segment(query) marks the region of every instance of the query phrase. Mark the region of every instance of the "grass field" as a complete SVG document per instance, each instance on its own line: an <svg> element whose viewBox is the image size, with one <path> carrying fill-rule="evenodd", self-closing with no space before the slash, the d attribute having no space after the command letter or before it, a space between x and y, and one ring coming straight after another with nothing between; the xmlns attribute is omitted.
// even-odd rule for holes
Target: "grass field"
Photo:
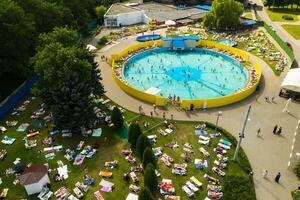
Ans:
<svg viewBox="0 0 300 200"><path fill-rule="evenodd" d="M269 16L272 21L279 22L297 22L298 20L298 15L300 15L300 9L282 8L272 8L268 9L266 6L265 9ZM289 15L293 16L293 20L287 20L282 18L283 15Z"/></svg>
<svg viewBox="0 0 300 200"><path fill-rule="evenodd" d="M298 39L296 40L300 39L300 25L290 25L286 24L281 26L291 35L296 39Z"/></svg>
<svg viewBox="0 0 300 200"><path fill-rule="evenodd" d="M54 174L50 175L51 183L51 190L54 192L62 186L66 186L73 193L74 184L78 181L83 181L83 174L87 171L89 175L95 179L95 185L90 186L89 190L85 195L83 199L94 199L93 192L99 189L98 183L102 179L98 176L99 170L105 170L104 165L105 161L117 160L119 164L118 168L112 170L114 176L109 180L116 185L116 189L111 193L102 193L105 199L125 199L129 192L128 188L130 184L122 180L123 173L128 172L132 165L127 162L121 154L121 150L125 148L130 148L125 139L121 137L116 130L109 128L104 124L100 126L104 132L100 138L84 138L76 134L71 138L62 138L60 135L54 136L55 141L55 145L63 145L64 149L75 149L78 143L82 140L87 144L92 145L97 141L100 145L97 153L90 159L86 158L82 166L75 166L64 158L64 152L57 152L55 160L46 161L44 154L38 152L43 149L42 141L48 134L51 128L51 123L47 128L43 126L39 130L41 134L32 139L36 139L39 145L29 150L25 148L23 139L26 133L22 133L16 132L16 127L25 122L30 123L29 129L33 127L35 121L30 119L31 114L40 106L40 99L35 99L29 105L26 110L20 116L16 117L10 115L5 119L0 122L0 126L5 126L5 120L18 120L18 125L8 129L8 131L0 136L1 140L6 135L16 138L15 144L8 146L0 144L0 149L6 149L8 153L5 160L1 161L0 169L1 173L0 176L3 182L0 189L9 188L8 196L6 199L12 200L25 198L30 199L36 199L36 196L27 197L23 187L12 183L15 179L15 175L7 176L4 175L5 169L13 167L13 161L17 158L21 158L22 162L26 164L30 163L34 164L49 163L50 168L54 170L58 167L57 161L62 160L64 164L68 164L69 178L62 182L53 182ZM161 119L142 116L136 114L129 111L125 111L124 116L126 123L138 121L146 135L157 134L158 138L157 146L163 146L175 139L181 147L172 151L164 146L164 152L173 158L176 163L183 163L183 159L179 155L183 152L182 145L186 142L191 143L194 147L194 153L191 161L188 165L188 175L181 177L171 174L171 170L158 160L158 166L163 178L168 178L172 179L176 190L176 194L181 196L184 199L188 199L181 188L191 176L195 176L204 184L204 188L200 190L194 199L203 199L206 195L206 182L202 176L207 173L222 180L224 180L211 172L212 163L216 156L211 147L215 147L220 138L215 139L211 142L210 147L205 147L212 155L208 161L210 166L207 170L201 171L195 169L193 163L193 158L204 158L202 154L198 151L199 146L197 137L194 133L195 122L177 122L173 134L165 137L161 136L157 133L157 127L164 126ZM245 164L249 166L248 162L244 156L236 162L229 161L228 168L224 171L229 174L248 176L244 168ZM150 124L148 131L145 130L142 125L147 120ZM140 183L141 187L143 184L143 175L139 173ZM233 157L233 147L228 153L229 158ZM101 109L106 112L110 112L105 107L101 105ZM251 189L253 194L253 199L255 199L254 185ZM209 134L215 131L208 129ZM229 139L224 134L223 139ZM139 160L135 165L140 164Z"/></svg>

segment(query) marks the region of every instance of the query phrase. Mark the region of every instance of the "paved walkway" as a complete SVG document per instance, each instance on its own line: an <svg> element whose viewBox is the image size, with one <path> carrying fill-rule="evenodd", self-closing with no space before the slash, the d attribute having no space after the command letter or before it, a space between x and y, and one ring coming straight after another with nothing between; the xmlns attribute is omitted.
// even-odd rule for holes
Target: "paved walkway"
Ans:
<svg viewBox="0 0 300 200"><path fill-rule="evenodd" d="M251 56L251 60L256 60L262 65L263 75L261 82L261 91L238 103L220 108L210 109L206 112L200 111L189 113L184 112L173 109L159 111L158 117L162 117L162 112L166 112L166 117L169 118L171 113L174 115L174 119L195 121L199 120L216 121L215 113L220 110L223 111L223 115L220 119L219 125L230 131L233 135L237 136L241 128L241 124L248 106L252 104L252 109L246 131L246 136L242 145L247 154L253 168L256 193L258 200L287 200L291 199L290 191L297 187L297 180L288 164L290 157L290 152L296 125L300 115L300 105L293 102L290 105L291 114L282 113L286 100L278 97L280 85L285 74L279 77L275 76L270 68L259 58ZM101 67L104 86L107 92L106 95L118 104L129 110L138 112L138 106L142 104L147 115L149 114L153 106L132 97L127 94L117 86L112 77L112 72L109 65L101 61L100 56L104 55L108 56L136 43L134 39L132 39L124 40L108 49L98 51L96 59L99 63ZM275 124L277 124L283 127L283 136L276 136L271 133ZM267 103L263 100L266 95L271 96L276 95L276 103ZM274 177L278 172L282 172L281 184L274 184ZM263 169L269 170L269 179L264 179L261 174ZM260 137L256 137L256 131L260 127L262 131ZM258 101L254 98L259 95ZM294 158L292 165L296 162Z"/></svg>
<svg viewBox="0 0 300 200"><path fill-rule="evenodd" d="M272 26L276 31L283 41L288 42L292 45L294 54L295 54L295 58L299 66L300 64L300 40L297 40L291 36L282 26L281 27L282 23L274 22L270 19L268 15L264 9L263 4L261 0L253 0L253 3L256 3L257 5L262 7L262 9L261 10L257 10L257 12L261 19L262 19L268 24Z"/></svg>

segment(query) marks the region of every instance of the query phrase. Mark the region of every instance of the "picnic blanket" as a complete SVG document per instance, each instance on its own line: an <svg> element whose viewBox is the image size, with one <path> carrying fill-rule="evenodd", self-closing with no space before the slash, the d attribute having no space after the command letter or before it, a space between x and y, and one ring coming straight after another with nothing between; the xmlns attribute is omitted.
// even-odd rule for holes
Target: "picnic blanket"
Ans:
<svg viewBox="0 0 300 200"><path fill-rule="evenodd" d="M23 132L29 127L29 123L23 123L17 128L17 132Z"/></svg>
<svg viewBox="0 0 300 200"><path fill-rule="evenodd" d="M63 146L62 145L58 145L60 146L48 147L44 148L43 151L45 154L53 153L58 152L63 150Z"/></svg>
<svg viewBox="0 0 300 200"><path fill-rule="evenodd" d="M131 193L129 193L126 199L127 200L138 200L138 195Z"/></svg>
<svg viewBox="0 0 300 200"><path fill-rule="evenodd" d="M3 133L7 131L7 130L4 126L0 126L0 133Z"/></svg>
<svg viewBox="0 0 300 200"><path fill-rule="evenodd" d="M92 135L92 137L100 137L102 134L102 128L97 128L99 129L94 129Z"/></svg>
<svg viewBox="0 0 300 200"><path fill-rule="evenodd" d="M99 184L100 186L105 187L110 187L110 188L114 187L114 183L107 181L103 179L102 178Z"/></svg>
<svg viewBox="0 0 300 200"><path fill-rule="evenodd" d="M5 136L1 142L4 144L10 145L14 143L16 139L8 136Z"/></svg>
<svg viewBox="0 0 300 200"><path fill-rule="evenodd" d="M100 191L96 191L95 193L94 191L94 195L96 199L97 200L104 200L104 199L101 194Z"/></svg>
<svg viewBox="0 0 300 200"><path fill-rule="evenodd" d="M17 125L18 121L6 121L6 125L10 127L13 127Z"/></svg>
<svg viewBox="0 0 300 200"><path fill-rule="evenodd" d="M108 104L106 103L110 102L110 99L107 99L103 101L102 104L103 105Z"/></svg>

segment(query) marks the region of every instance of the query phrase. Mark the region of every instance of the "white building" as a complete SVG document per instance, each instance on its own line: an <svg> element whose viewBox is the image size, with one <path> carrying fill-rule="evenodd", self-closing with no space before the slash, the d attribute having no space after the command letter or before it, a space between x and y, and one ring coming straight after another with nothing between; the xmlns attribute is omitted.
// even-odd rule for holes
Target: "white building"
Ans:
<svg viewBox="0 0 300 200"><path fill-rule="evenodd" d="M144 11L133 7L122 4L117 3L110 6L112 7L109 8L104 16L104 25L107 27L115 27L126 26L135 24L146 23L150 20L144 13Z"/></svg>
<svg viewBox="0 0 300 200"><path fill-rule="evenodd" d="M24 171L18 178L20 182L20 184L24 186L26 191L28 195L36 194L41 192L43 187L44 186L50 182L48 175L48 167L44 165L37 165L25 169Z"/></svg>

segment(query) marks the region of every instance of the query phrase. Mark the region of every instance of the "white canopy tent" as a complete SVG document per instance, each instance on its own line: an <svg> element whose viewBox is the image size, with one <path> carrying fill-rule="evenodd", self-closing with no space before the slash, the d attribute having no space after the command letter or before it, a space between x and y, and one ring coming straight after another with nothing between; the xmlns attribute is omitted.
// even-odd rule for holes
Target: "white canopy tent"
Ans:
<svg viewBox="0 0 300 200"><path fill-rule="evenodd" d="M165 25L169 26L173 26L176 25L176 22L172 20L167 20L166 22L165 20Z"/></svg>
<svg viewBox="0 0 300 200"><path fill-rule="evenodd" d="M300 68L296 68L294 69L290 69L283 81L281 85L282 88L288 90L295 92L300 93Z"/></svg>

